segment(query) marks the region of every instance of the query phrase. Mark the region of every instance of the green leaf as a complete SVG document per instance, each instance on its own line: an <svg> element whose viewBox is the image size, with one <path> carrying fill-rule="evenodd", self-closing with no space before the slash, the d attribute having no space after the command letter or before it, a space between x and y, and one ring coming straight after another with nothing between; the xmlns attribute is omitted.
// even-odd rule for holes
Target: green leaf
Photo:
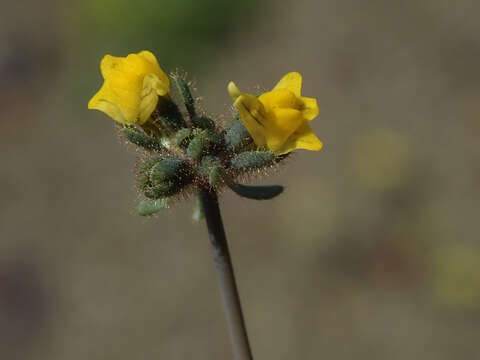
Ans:
<svg viewBox="0 0 480 360"><path fill-rule="evenodd" d="M284 191L284 187L279 185L263 186L253 186L243 185L235 183L232 183L228 185L235 193L242 197L250 199L259 200L268 200L273 198L279 195Z"/></svg>

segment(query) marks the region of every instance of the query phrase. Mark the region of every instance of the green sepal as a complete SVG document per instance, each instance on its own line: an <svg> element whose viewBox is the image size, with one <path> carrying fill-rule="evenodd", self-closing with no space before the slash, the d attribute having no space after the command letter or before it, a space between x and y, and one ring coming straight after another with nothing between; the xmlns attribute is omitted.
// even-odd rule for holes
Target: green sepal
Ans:
<svg viewBox="0 0 480 360"><path fill-rule="evenodd" d="M178 130L173 137L173 141L176 145L180 147L185 148L187 147L192 136L192 129L188 128L184 128L179 130Z"/></svg>
<svg viewBox="0 0 480 360"><path fill-rule="evenodd" d="M157 185L163 183L167 180L184 180L192 178L192 172L189 164L187 160L180 158L169 157L171 158L165 158L156 163L151 169L151 173L150 177L153 185Z"/></svg>
<svg viewBox="0 0 480 360"><path fill-rule="evenodd" d="M206 146L207 145L205 140L203 137L197 136L192 139L189 144L187 148L187 154L190 158L195 159L199 159L203 153Z"/></svg>
<svg viewBox="0 0 480 360"><path fill-rule="evenodd" d="M163 157L161 156L154 156L152 157L146 158L144 162L141 165L139 169L139 172L142 174L149 174L149 172L153 166L163 159Z"/></svg>
<svg viewBox="0 0 480 360"><path fill-rule="evenodd" d="M199 196L197 196L195 200L195 203L193 209L192 218L193 220L198 222L204 219L205 215L204 210L202 205L201 200Z"/></svg>
<svg viewBox="0 0 480 360"><path fill-rule="evenodd" d="M164 197L171 196L179 192L192 181L193 176L193 172L188 161L184 159L172 157L164 158L158 157L146 160L139 170L139 176L138 180L139 186L145 196L150 199L158 199Z"/></svg>
<svg viewBox="0 0 480 360"><path fill-rule="evenodd" d="M226 173L226 171L219 158L212 156L205 156L202 160L199 166L199 173L205 177L208 181L211 187L216 187L223 183Z"/></svg>
<svg viewBox="0 0 480 360"><path fill-rule="evenodd" d="M216 188L220 185L224 183L224 181L226 173L225 169L223 166L219 165L220 166L214 166L211 170L209 174L209 183L212 187Z"/></svg>
<svg viewBox="0 0 480 360"><path fill-rule="evenodd" d="M207 129L214 129L215 127L215 122L210 118L206 116L201 116L203 117L195 118L193 120L193 125L198 128Z"/></svg>
<svg viewBox="0 0 480 360"><path fill-rule="evenodd" d="M241 119L237 117L232 120L231 126L226 130L224 136L226 145L229 149L234 150L242 147L242 146L252 142L253 140L244 125Z"/></svg>
<svg viewBox="0 0 480 360"><path fill-rule="evenodd" d="M167 208L168 204L167 199L161 198L162 199L153 200L147 199L141 200L137 206L137 213L141 216L151 216L164 209Z"/></svg>
<svg viewBox="0 0 480 360"><path fill-rule="evenodd" d="M233 169L245 171L251 170L258 169L275 164L276 160L275 153L268 151L247 151L239 154L231 159L231 166Z"/></svg>
<svg viewBox="0 0 480 360"><path fill-rule="evenodd" d="M161 124L161 127L166 129L171 132L174 132L182 128L186 128L187 125L178 107L170 98L166 97L159 97L156 111L154 115L155 120Z"/></svg>
<svg viewBox="0 0 480 360"><path fill-rule="evenodd" d="M191 159L197 160L201 158L201 156L208 153L210 149L221 144L222 140L218 134L214 131L207 129L205 129L196 134L189 144L187 148L187 154Z"/></svg>
<svg viewBox="0 0 480 360"><path fill-rule="evenodd" d="M127 126L122 129L122 134L125 139L131 143L150 151L159 151L163 148L159 141L155 138L146 134L146 133L132 126Z"/></svg>
<svg viewBox="0 0 480 360"><path fill-rule="evenodd" d="M263 186L251 186L243 185L235 183L231 183L229 186L235 193L242 197L250 199L259 200L268 200L273 198L279 195L284 191L284 187L279 185Z"/></svg>
<svg viewBox="0 0 480 360"><path fill-rule="evenodd" d="M216 146L223 144L224 144L223 138L215 131L211 129L204 129L201 133L207 140L211 145Z"/></svg>
<svg viewBox="0 0 480 360"><path fill-rule="evenodd" d="M161 161L162 157L158 156L155 157L147 158L141 165L138 170L138 185L141 190L145 190L150 187L151 187L151 182L150 178L151 170L156 163L160 161Z"/></svg>
<svg viewBox="0 0 480 360"><path fill-rule="evenodd" d="M174 195L180 192L186 184L181 181L169 180L165 180L164 182L154 185L144 190L144 194L147 198L152 199L157 199Z"/></svg>
<svg viewBox="0 0 480 360"><path fill-rule="evenodd" d="M197 117L195 107L195 101L191 93L190 87L189 83L180 75L176 74L171 76L185 105L187 111L192 122Z"/></svg>

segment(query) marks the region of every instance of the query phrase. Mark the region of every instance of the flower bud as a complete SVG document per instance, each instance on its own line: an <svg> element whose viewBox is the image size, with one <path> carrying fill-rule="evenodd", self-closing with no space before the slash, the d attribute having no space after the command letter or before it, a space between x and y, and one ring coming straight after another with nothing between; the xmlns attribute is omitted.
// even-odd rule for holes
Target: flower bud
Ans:
<svg viewBox="0 0 480 360"><path fill-rule="evenodd" d="M224 182L225 174L226 176L226 171L224 167L219 158L212 156L205 156L202 160L199 166L199 172L204 178L208 179L208 183L213 187L216 187Z"/></svg>
<svg viewBox="0 0 480 360"><path fill-rule="evenodd" d="M204 219L205 215L203 207L201 201L200 197L197 195L194 206L193 210L192 217L193 220L198 222Z"/></svg>
<svg viewBox="0 0 480 360"><path fill-rule="evenodd" d="M148 198L153 199L157 199L170 196L179 192L192 181L193 176L191 167L187 160L180 158L159 158L157 157L146 161L139 171L140 175L139 180L139 186L143 191L144 195Z"/></svg>
<svg viewBox="0 0 480 360"><path fill-rule="evenodd" d="M157 107L154 116L155 120L159 122L162 126L164 128L171 132L174 132L182 128L188 127L177 105L168 97L164 97L159 99Z"/></svg>
<svg viewBox="0 0 480 360"><path fill-rule="evenodd" d="M275 164L276 160L274 153L269 151L248 151L239 154L231 159L231 164L232 168L237 170L246 171L257 169L269 166Z"/></svg>
<svg viewBox="0 0 480 360"><path fill-rule="evenodd" d="M196 127L203 129L214 129L215 127L215 123L211 118L204 116L200 117L193 120L193 125Z"/></svg>
<svg viewBox="0 0 480 360"><path fill-rule="evenodd" d="M190 166L186 160L179 158L165 158L158 162L152 167L150 177L151 181L154 186L161 184L169 180L178 180L185 179L191 176Z"/></svg>
<svg viewBox="0 0 480 360"><path fill-rule="evenodd" d="M188 145L192 137L192 130L189 128L183 128L176 132L174 136L173 137L173 142L178 146L182 148L186 148Z"/></svg>
<svg viewBox="0 0 480 360"><path fill-rule="evenodd" d="M224 136L227 147L232 150L243 147L241 146L248 143L253 142L253 141L243 123L241 119L235 118L232 122L230 126L226 131Z"/></svg>
<svg viewBox="0 0 480 360"><path fill-rule="evenodd" d="M172 75L172 78L184 103L186 109L192 121L197 117L195 109L195 101L191 93L190 85L181 75L175 74L177 75Z"/></svg>
<svg viewBox="0 0 480 360"><path fill-rule="evenodd" d="M221 137L215 132L211 130L203 130L196 135L191 141L187 149L187 155L191 158L195 160L201 159L202 155L207 154L213 147L221 145L222 141Z"/></svg>
<svg viewBox="0 0 480 360"><path fill-rule="evenodd" d="M162 145L160 144L158 140L153 137L148 135L144 132L134 127L127 126L122 129L122 134L127 141L148 150L153 151L151 150L159 151L162 149Z"/></svg>
<svg viewBox="0 0 480 360"><path fill-rule="evenodd" d="M167 199L161 199L153 200L147 199L141 200L137 207L137 211L140 216L147 216L145 217L151 216L155 214L168 206Z"/></svg>

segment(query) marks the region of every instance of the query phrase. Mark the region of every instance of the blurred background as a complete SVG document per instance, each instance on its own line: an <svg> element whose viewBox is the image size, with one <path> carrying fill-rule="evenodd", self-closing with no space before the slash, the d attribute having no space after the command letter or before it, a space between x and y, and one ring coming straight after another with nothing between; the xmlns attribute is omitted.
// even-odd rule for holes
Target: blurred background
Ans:
<svg viewBox="0 0 480 360"><path fill-rule="evenodd" d="M105 53L122 56L145 49L153 50L165 70L185 69L196 82L204 110L220 119L229 119L231 102L226 91L227 82L234 79L242 90L270 89L285 72L298 71L304 75L304 95L317 98L322 112L311 124L325 146L320 153L298 151L285 168L259 183L287 185L285 194L271 202L248 201L226 191L221 203L255 359L444 359L477 357L480 331L480 249L478 223L480 196L479 104L480 88L480 3L471 0L373 1L337 0L236 1L208 0L128 0L40 1L1 2L0 29L0 358L17 360L144 359L231 359L231 352L204 223L191 221L192 199L149 220L137 216L134 168L137 154L120 143L113 122L102 113L87 110L87 101L102 86L99 63Z"/></svg>

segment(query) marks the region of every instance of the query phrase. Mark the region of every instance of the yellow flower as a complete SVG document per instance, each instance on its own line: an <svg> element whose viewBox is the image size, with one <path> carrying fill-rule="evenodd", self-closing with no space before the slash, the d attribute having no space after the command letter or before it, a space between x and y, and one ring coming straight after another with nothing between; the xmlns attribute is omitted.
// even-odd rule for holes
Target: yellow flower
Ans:
<svg viewBox="0 0 480 360"><path fill-rule="evenodd" d="M315 118L319 111L316 99L301 96L302 76L296 72L292 72L285 75L270 92L264 93L258 97L250 94L242 93L232 81L228 85L228 91L241 118L247 130L251 135L257 146L267 148L280 155L290 152L295 149L304 149L316 151L322 149L322 143L313 132L308 122Z"/></svg>
<svg viewBox="0 0 480 360"><path fill-rule="evenodd" d="M100 90L92 97L88 104L88 109L96 109L102 111L115 120L124 124L142 124L147 121L153 111L156 108L159 96L166 96L169 92L169 80L167 76L160 67L154 55L148 51L142 51L137 54L130 54L126 57L116 57L109 55L105 55L100 64L101 72L104 79L104 83Z"/></svg>

